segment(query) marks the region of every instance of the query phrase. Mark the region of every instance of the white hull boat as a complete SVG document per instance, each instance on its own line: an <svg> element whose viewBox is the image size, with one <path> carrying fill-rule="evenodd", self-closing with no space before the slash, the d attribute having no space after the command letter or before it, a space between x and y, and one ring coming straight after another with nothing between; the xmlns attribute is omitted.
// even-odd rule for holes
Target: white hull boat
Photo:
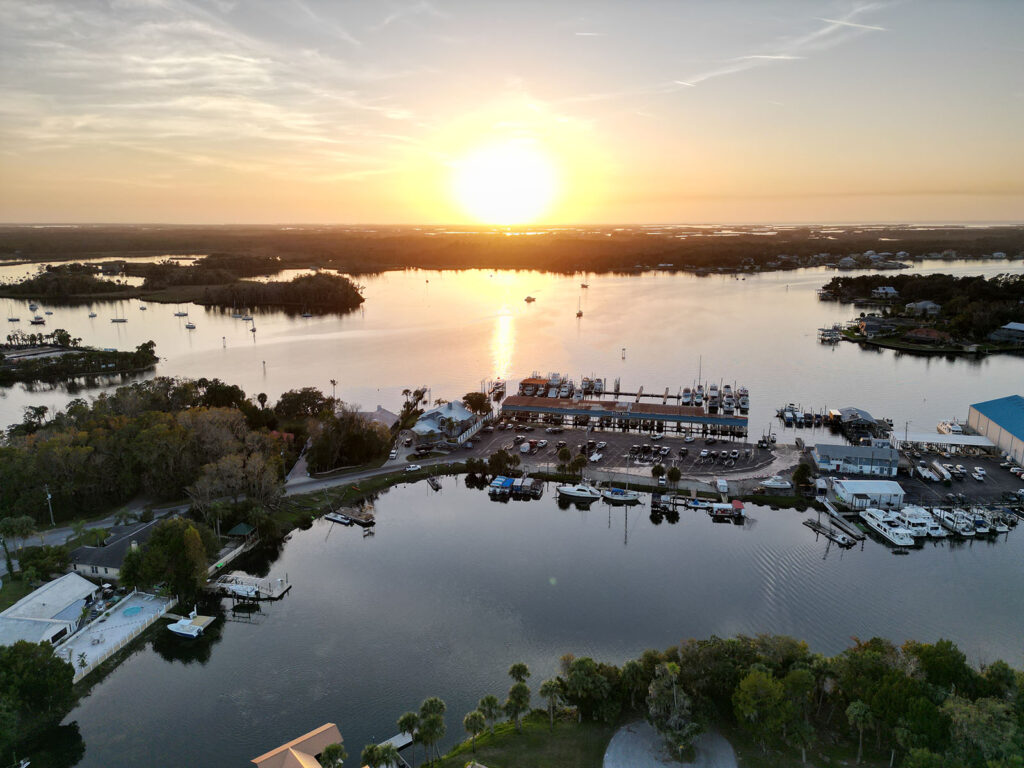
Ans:
<svg viewBox="0 0 1024 768"><path fill-rule="evenodd" d="M558 496L571 499L585 501L592 501L601 498L601 492L592 486L584 484L558 486L556 489Z"/></svg>

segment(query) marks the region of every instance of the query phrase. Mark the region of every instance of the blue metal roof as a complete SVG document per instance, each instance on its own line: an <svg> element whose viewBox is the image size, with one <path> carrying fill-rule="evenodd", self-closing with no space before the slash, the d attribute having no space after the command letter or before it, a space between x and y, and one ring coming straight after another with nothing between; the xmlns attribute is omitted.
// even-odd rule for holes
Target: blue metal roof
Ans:
<svg viewBox="0 0 1024 768"><path fill-rule="evenodd" d="M971 407L987 418L999 425L1004 430L1012 434L1018 438L1024 440L1024 396L1018 395L1013 395L971 405Z"/></svg>

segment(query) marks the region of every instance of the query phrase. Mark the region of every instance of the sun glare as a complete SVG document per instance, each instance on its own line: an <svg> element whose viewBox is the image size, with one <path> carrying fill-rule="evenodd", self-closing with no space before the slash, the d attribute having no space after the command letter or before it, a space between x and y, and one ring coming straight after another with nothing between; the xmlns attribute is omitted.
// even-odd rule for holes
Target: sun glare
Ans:
<svg viewBox="0 0 1024 768"><path fill-rule="evenodd" d="M483 146L469 153L456 163L453 178L455 200L465 212L481 223L508 225L532 223L549 211L555 200L558 185L554 166L549 157L532 143L510 142Z"/></svg>

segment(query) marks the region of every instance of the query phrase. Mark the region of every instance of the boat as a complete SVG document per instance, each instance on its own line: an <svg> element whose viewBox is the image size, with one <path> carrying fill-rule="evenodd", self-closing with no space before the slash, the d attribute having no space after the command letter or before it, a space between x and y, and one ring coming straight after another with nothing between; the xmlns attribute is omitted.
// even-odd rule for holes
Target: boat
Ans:
<svg viewBox="0 0 1024 768"><path fill-rule="evenodd" d="M536 300L533 296L528 296L523 300L527 303L531 303L535 301Z"/></svg>
<svg viewBox="0 0 1024 768"><path fill-rule="evenodd" d="M581 288L586 289L589 287L587 283L581 283L580 286Z"/></svg>
<svg viewBox="0 0 1024 768"><path fill-rule="evenodd" d="M250 599L258 599L260 595L257 585L247 584L228 583L224 585L224 590L229 594L234 597Z"/></svg>
<svg viewBox="0 0 1024 768"><path fill-rule="evenodd" d="M592 501L601 498L602 494L598 489L584 483L578 483L580 484L556 486L556 493L561 497L584 501Z"/></svg>
<svg viewBox="0 0 1024 768"><path fill-rule="evenodd" d="M778 475L774 475L761 484L766 488L786 490L793 488L793 484L789 481Z"/></svg>
<svg viewBox="0 0 1024 768"><path fill-rule="evenodd" d="M897 520L914 538L923 538L931 536L938 538L944 537L948 534L934 519L925 508L913 505L907 505L896 513Z"/></svg>
<svg viewBox="0 0 1024 768"><path fill-rule="evenodd" d="M901 526L895 513L874 508L860 509L859 516L867 525L891 543L899 547L910 547L914 545L914 539L910 532Z"/></svg>
<svg viewBox="0 0 1024 768"><path fill-rule="evenodd" d="M45 325L45 319L39 315L35 315L30 322L31 325Z"/></svg>
<svg viewBox="0 0 1024 768"><path fill-rule="evenodd" d="M601 490L602 499L611 504L630 504L639 503L640 499L640 493L634 490L624 489L610 487Z"/></svg>
<svg viewBox="0 0 1024 768"><path fill-rule="evenodd" d="M347 526L351 526L353 524L353 520L348 516L339 512L332 511L324 515L325 519L332 522Z"/></svg>
<svg viewBox="0 0 1024 768"><path fill-rule="evenodd" d="M744 506L741 500L736 499L729 503L712 503L708 512L712 519L717 520L725 520L740 521L745 517Z"/></svg>
<svg viewBox="0 0 1024 768"><path fill-rule="evenodd" d="M188 311L179 310L174 313L175 318L176 317L187 317L188 315Z"/></svg>
<svg viewBox="0 0 1024 768"><path fill-rule="evenodd" d="M972 523L971 523L962 509L948 509L932 508L931 513L938 523L948 531L956 535L967 538L971 538L975 536L975 530Z"/></svg>
<svg viewBox="0 0 1024 768"><path fill-rule="evenodd" d="M144 305L140 305L139 308L141 311L145 311L148 309L147 306Z"/></svg>
<svg viewBox="0 0 1024 768"><path fill-rule="evenodd" d="M188 617L181 618L167 626L168 630L182 637L191 638L196 638L202 635L205 628L214 621L214 617L201 616L197 615L197 611L194 607Z"/></svg>
<svg viewBox="0 0 1024 768"><path fill-rule="evenodd" d="M241 318L243 321L250 322L253 320L253 316L246 314L248 315L245 315Z"/></svg>
<svg viewBox="0 0 1024 768"><path fill-rule="evenodd" d="M690 387L685 387L683 391L681 399L682 405L687 406L691 405L693 397L692 391Z"/></svg>
<svg viewBox="0 0 1024 768"><path fill-rule="evenodd" d="M306 311L302 313L301 312L301 317L304 318L312 318L313 314L307 311Z"/></svg>
<svg viewBox="0 0 1024 768"><path fill-rule="evenodd" d="M89 319L97 317L97 313L95 312L90 312L88 315Z"/></svg>
<svg viewBox="0 0 1024 768"><path fill-rule="evenodd" d="M193 322L189 322L184 325L185 329L190 330L196 330L196 326Z"/></svg>
<svg viewBox="0 0 1024 768"><path fill-rule="evenodd" d="M38 309L38 305L34 302L30 302L29 307L30 311L34 312Z"/></svg>
<svg viewBox="0 0 1024 768"><path fill-rule="evenodd" d="M973 525L977 535L987 535L993 532L991 525L986 515L979 509L973 509L967 514Z"/></svg>
<svg viewBox="0 0 1024 768"><path fill-rule="evenodd" d="M254 325L250 330L251 333L256 333L256 328Z"/></svg>
<svg viewBox="0 0 1024 768"><path fill-rule="evenodd" d="M53 311L49 310L47 310L43 313L48 316L49 316L53 315Z"/></svg>
<svg viewBox="0 0 1024 768"><path fill-rule="evenodd" d="M16 316L12 316L8 317L8 322L20 322L20 318Z"/></svg>
<svg viewBox="0 0 1024 768"><path fill-rule="evenodd" d="M127 318L116 317L115 318L111 318L111 322L114 323L127 323Z"/></svg>
<svg viewBox="0 0 1024 768"><path fill-rule="evenodd" d="M583 314L581 307L581 300L578 299L578 307L576 315L577 318L582 318Z"/></svg>
<svg viewBox="0 0 1024 768"><path fill-rule="evenodd" d="M492 498L501 498L508 497L511 493L514 482L514 478L502 476L496 476L489 485L488 492Z"/></svg>
<svg viewBox="0 0 1024 768"><path fill-rule="evenodd" d="M691 498L686 501L686 506L691 509L701 510L699 509L710 510L712 506L712 502L697 498Z"/></svg>

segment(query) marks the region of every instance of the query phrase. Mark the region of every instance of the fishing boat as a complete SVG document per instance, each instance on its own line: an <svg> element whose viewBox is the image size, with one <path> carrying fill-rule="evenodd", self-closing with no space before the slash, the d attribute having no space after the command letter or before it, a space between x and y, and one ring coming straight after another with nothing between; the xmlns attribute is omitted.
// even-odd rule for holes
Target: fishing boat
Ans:
<svg viewBox="0 0 1024 768"><path fill-rule="evenodd" d="M192 639L196 638L202 635L205 628L214 621L214 617L202 616L197 615L197 611L194 607L188 617L181 618L167 626L168 630L179 636Z"/></svg>
<svg viewBox="0 0 1024 768"><path fill-rule="evenodd" d="M571 485L556 486L556 493L561 497L583 501L592 501L601 498L602 494L598 489L590 485L583 483Z"/></svg>
<svg viewBox="0 0 1024 768"><path fill-rule="evenodd" d="M875 508L867 508L859 512L860 518L871 528L888 541L899 547L909 547L914 545L914 539L910 532L900 525L896 515L892 512L882 510Z"/></svg>
<svg viewBox="0 0 1024 768"><path fill-rule="evenodd" d="M778 475L774 475L762 483L765 488L785 490L791 489L793 485L791 482Z"/></svg>

